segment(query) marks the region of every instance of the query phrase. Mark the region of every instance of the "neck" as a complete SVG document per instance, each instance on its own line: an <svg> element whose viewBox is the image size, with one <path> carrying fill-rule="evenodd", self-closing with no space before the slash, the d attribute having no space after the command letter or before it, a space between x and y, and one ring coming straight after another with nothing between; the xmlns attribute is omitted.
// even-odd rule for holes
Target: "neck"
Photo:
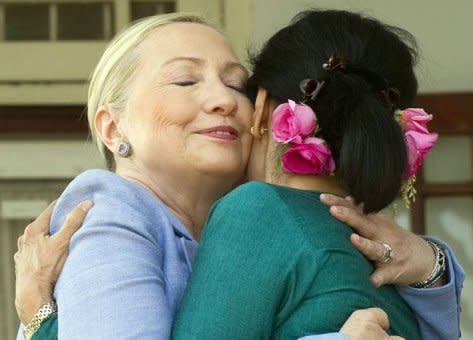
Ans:
<svg viewBox="0 0 473 340"><path fill-rule="evenodd" d="M121 176L144 187L163 202L170 211L184 224L195 240L199 241L206 220L211 207L217 200L231 190L231 186L232 180L228 178L216 178L216 176L202 175L195 178L186 177L185 179L170 175L164 174L156 174L130 166L117 169L116 173Z"/></svg>
<svg viewBox="0 0 473 340"><path fill-rule="evenodd" d="M314 190L337 195L342 196L347 196L346 191L342 187L336 177L337 176L325 175L291 175L285 174L279 175L271 174L267 174L265 181L273 184L285 186L297 189L306 190Z"/></svg>
<svg viewBox="0 0 473 340"><path fill-rule="evenodd" d="M263 170L260 172L263 176L265 182L303 190L314 190L337 195L344 197L348 195L341 185L336 176L326 175L299 175L281 174L275 170L275 156L278 145L269 134L264 141L264 139L258 141L260 150L258 150L253 144L253 151L257 150L266 157L259 160Z"/></svg>

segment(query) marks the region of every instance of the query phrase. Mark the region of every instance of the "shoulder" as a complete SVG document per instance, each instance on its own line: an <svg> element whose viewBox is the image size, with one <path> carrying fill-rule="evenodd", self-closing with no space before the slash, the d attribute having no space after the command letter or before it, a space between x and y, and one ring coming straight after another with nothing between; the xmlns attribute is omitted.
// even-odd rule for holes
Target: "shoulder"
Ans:
<svg viewBox="0 0 473 340"><path fill-rule="evenodd" d="M87 215L83 225L77 234L89 233L93 230L102 230L105 238L110 237L115 233L127 232L137 234L149 239L160 239L160 233L167 231L171 233L173 228L181 224L157 198L144 188L125 179L111 172L103 170L89 170L79 175L70 183L57 202L51 221L51 233L56 232L63 224L68 214L76 205L85 200L93 201L94 205Z"/></svg>
<svg viewBox="0 0 473 340"><path fill-rule="evenodd" d="M269 239L273 240L279 238L299 247L310 245L312 249L320 249L330 244L335 245L339 243L340 238L348 239L351 230L347 226L330 215L328 207L321 203L319 197L319 192L295 189L261 182L249 182L235 189L215 204L209 217L206 233L214 233L220 238L229 235L236 239L243 237L248 238L254 237L260 240L267 234Z"/></svg>
<svg viewBox="0 0 473 340"><path fill-rule="evenodd" d="M262 242L266 240L272 243L278 239L282 240L304 238L303 231L298 225L300 221L299 211L296 209L301 200L305 201L306 197L297 191L287 188L267 183L254 181L243 184L218 201L211 210L203 237L204 241L209 238L222 240L224 238L226 243ZM314 204L313 196L309 198L308 204Z"/></svg>
<svg viewBox="0 0 473 340"><path fill-rule="evenodd" d="M264 182L252 181L239 186L221 199L214 205L214 209L228 209L233 212L239 212L242 210L253 210L257 208L261 208L268 207L279 203L278 187Z"/></svg>

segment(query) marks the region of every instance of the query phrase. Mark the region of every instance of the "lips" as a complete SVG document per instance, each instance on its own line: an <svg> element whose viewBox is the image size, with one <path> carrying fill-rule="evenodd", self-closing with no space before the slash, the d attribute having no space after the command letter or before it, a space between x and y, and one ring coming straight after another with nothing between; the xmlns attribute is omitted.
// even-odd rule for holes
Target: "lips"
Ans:
<svg viewBox="0 0 473 340"><path fill-rule="evenodd" d="M198 134L207 136L213 138L224 140L234 140L238 139L239 135L238 131L234 128L231 126L216 126L211 128L200 130L196 132Z"/></svg>

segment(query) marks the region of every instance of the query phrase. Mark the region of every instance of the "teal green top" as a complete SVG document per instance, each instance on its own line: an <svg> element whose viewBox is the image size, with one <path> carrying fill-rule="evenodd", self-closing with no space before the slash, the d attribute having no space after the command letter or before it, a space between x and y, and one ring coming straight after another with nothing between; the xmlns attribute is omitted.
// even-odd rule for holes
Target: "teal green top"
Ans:
<svg viewBox="0 0 473 340"><path fill-rule="evenodd" d="M337 332L352 312L357 309L377 306L386 311L391 325L389 332L411 340L420 339L417 322L414 314L398 294L393 286L374 288L368 279L374 268L349 242L350 228L331 217L326 206L319 201L320 192L299 190L257 182L251 182L241 186L219 201L212 209L201 242L192 275L174 325L173 339L295 339L307 335Z"/></svg>

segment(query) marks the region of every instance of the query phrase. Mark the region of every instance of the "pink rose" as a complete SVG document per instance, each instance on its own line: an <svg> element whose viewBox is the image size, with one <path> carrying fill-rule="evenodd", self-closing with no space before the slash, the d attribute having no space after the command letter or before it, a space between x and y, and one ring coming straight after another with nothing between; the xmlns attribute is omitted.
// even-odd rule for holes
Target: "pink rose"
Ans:
<svg viewBox="0 0 473 340"><path fill-rule="evenodd" d="M408 178L412 176L417 174L425 158L435 144L438 138L438 134L432 133L425 133L413 130L405 132L404 136L406 141L408 156L408 163L407 176Z"/></svg>
<svg viewBox="0 0 473 340"><path fill-rule="evenodd" d="M282 156L282 165L283 169L286 173L301 174L315 174L330 173L335 171L335 162L333 158L329 147L322 139L314 137L305 138L302 143L290 147Z"/></svg>
<svg viewBox="0 0 473 340"><path fill-rule="evenodd" d="M273 137L277 142L285 144L290 142L297 143L302 143L303 138L313 133L316 126L316 115L310 107L302 104L298 104L291 100L280 105L274 110L272 118L272 131Z"/></svg>
<svg viewBox="0 0 473 340"><path fill-rule="evenodd" d="M423 109L419 108L408 108L403 110L401 115L399 119L400 126L406 131L416 131L426 133L428 133L427 127L427 123L432 120L432 115L426 113Z"/></svg>

